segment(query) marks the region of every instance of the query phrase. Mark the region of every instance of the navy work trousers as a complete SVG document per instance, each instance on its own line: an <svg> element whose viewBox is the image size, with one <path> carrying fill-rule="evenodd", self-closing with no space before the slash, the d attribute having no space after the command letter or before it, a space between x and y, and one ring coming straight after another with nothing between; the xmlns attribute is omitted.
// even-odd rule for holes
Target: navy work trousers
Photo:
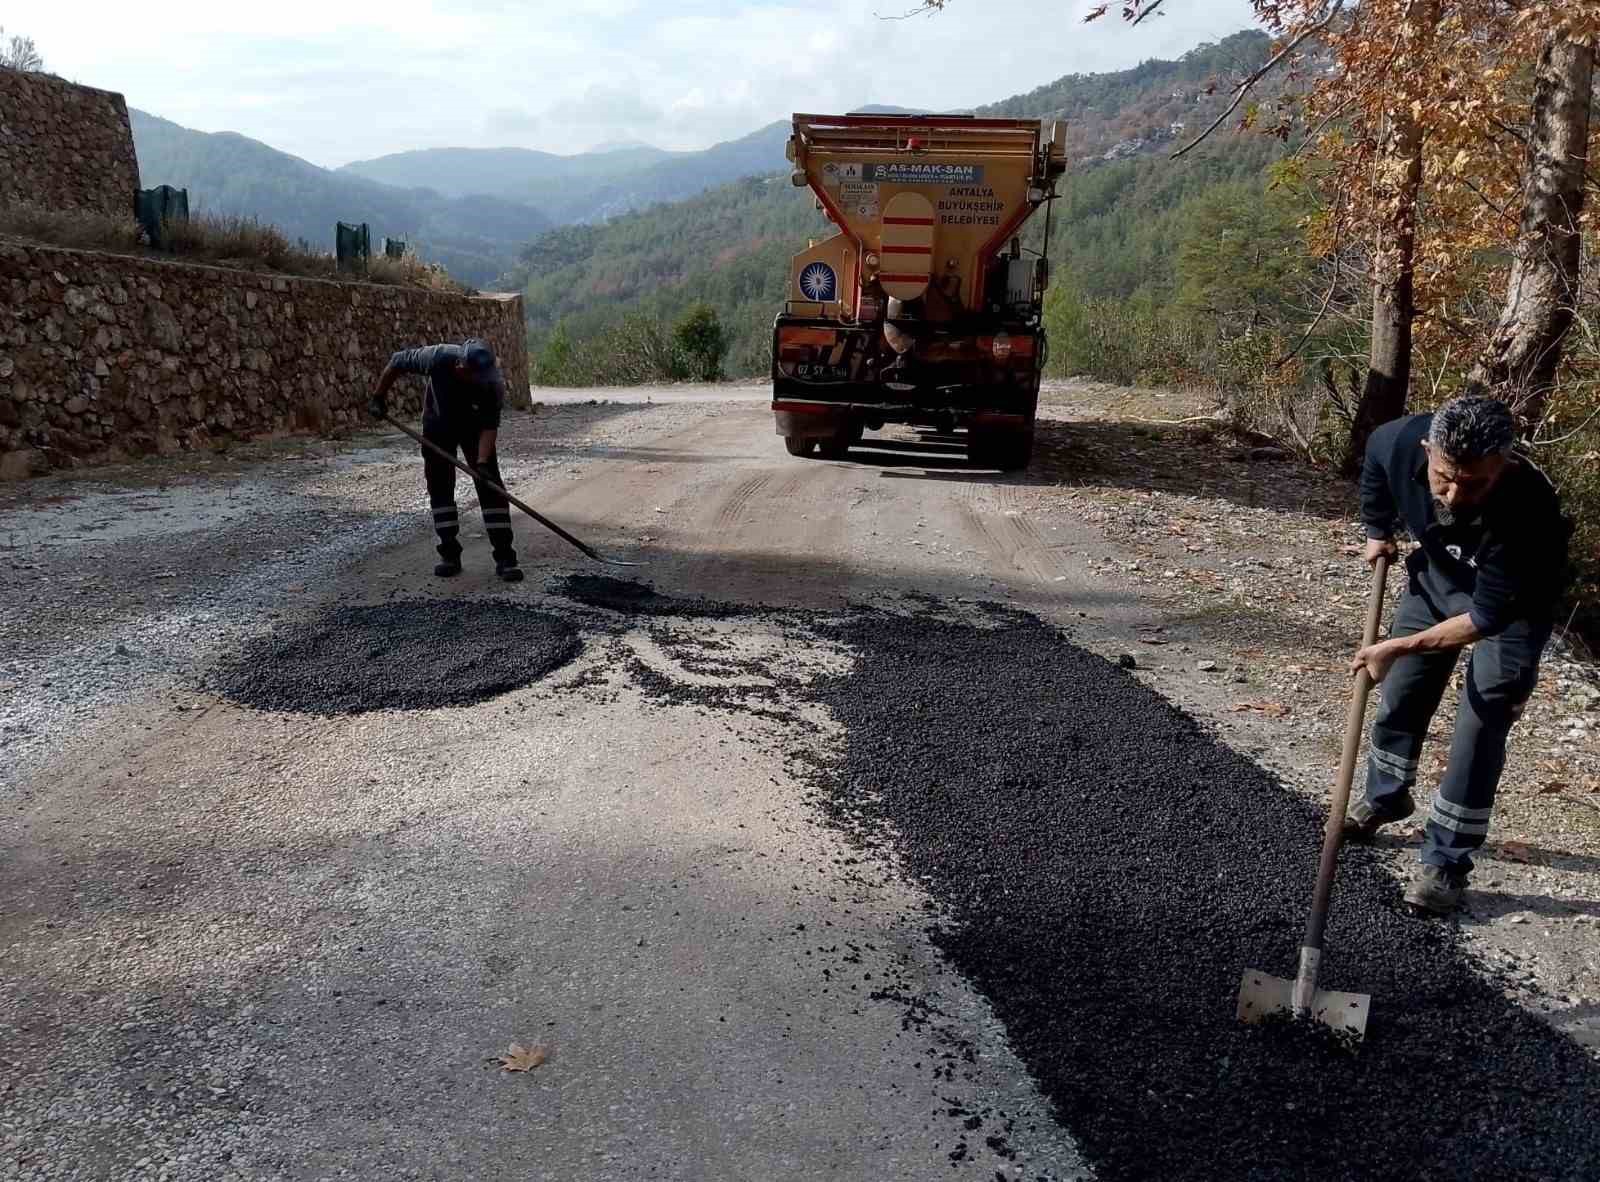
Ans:
<svg viewBox="0 0 1600 1182"><path fill-rule="evenodd" d="M447 561L459 561L462 550L459 540L459 519L454 497L457 470L452 464L424 449L424 473L436 531L439 538L437 552ZM452 456L463 450L466 462L495 483L503 486L496 454L485 462L479 464L477 450L480 431L474 427L462 427L445 420L423 420L423 436ZM516 566L517 558L514 549L508 502L499 492L480 481L474 481L483 519L497 566Z"/></svg>
<svg viewBox="0 0 1600 1182"><path fill-rule="evenodd" d="M1551 633L1551 625L1519 619L1503 632L1472 645L1447 764L1427 812L1421 859L1454 874L1466 874L1472 867L1471 855L1485 840L1511 728L1522 713L1536 683L1540 658ZM1367 769L1367 799L1381 814L1398 812L1398 796L1416 783L1423 742L1457 664L1458 650L1445 650L1403 656L1394 663L1380 687L1381 701L1372 730ZM1404 636L1424 631L1446 618L1413 584L1397 608L1391 636Z"/></svg>

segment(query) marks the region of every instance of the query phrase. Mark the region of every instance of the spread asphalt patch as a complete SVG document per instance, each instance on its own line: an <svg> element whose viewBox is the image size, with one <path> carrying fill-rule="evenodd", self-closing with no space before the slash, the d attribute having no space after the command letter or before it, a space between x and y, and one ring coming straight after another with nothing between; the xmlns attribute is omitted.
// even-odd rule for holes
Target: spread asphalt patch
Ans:
<svg viewBox="0 0 1600 1182"><path fill-rule="evenodd" d="M993 606L962 622L923 601L911 615L859 610L845 617L675 598L626 580L577 576L552 589L575 603L640 621L586 622L603 633L640 625L686 674L739 672L726 639L684 619L752 615L853 651L851 668L807 681L784 676L755 694L629 663L634 682L655 702L792 716L796 700L823 704L844 730L841 752L801 744L791 758L814 781L823 815L861 844L887 851L938 905L930 935L951 963L988 999L1018 1054L1101 1179L1388 1179L1401 1176L1595 1180L1600 1174L1600 1063L1510 1000L1466 953L1454 928L1408 914L1397 882L1366 849L1345 850L1329 927L1322 985L1373 994L1367 1041L1353 1049L1288 1023L1248 1028L1234 1019L1236 990L1247 967L1292 978L1318 851L1323 814L1125 672L1075 645L1037 617ZM578 635L557 618L504 602L430 601L338 610L308 631L265 642L226 673L227 693L254 706L322 712L464 704L536 680L578 653ZM928 1023L923 1000L887 987L873 996L905 1007L908 1030ZM997 1114L989 1141L1025 1152L1027 1137ZM955 1086L958 1052L951 1049L944 1082ZM941 1095L938 1113L960 1107Z"/></svg>
<svg viewBox="0 0 1600 1182"><path fill-rule="evenodd" d="M755 610L747 606L699 598L677 598L658 592L652 586L638 581L599 575L571 575L556 581L551 588L552 593L587 606L600 608L627 616L666 616L686 618L724 618L750 614Z"/></svg>
<svg viewBox="0 0 1600 1182"><path fill-rule="evenodd" d="M1237 986L1246 967L1292 978L1319 847L1322 812L1219 743L1154 692L1034 618L997 610L990 626L866 612L818 630L858 653L852 671L825 680L816 691L846 729L843 763L816 769L824 808L862 842L890 844L901 863L946 909L934 938L949 958L990 1000L1021 1057L1103 1179L1390 1179L1398 1176L1592 1179L1600 1176L1600 1063L1510 1001L1466 956L1452 928L1407 914L1396 883L1365 850L1346 850L1332 907L1322 985L1374 995L1367 1042L1352 1051L1293 1026L1245 1027L1233 1018Z"/></svg>
<svg viewBox="0 0 1600 1182"><path fill-rule="evenodd" d="M577 631L565 621L507 600L437 600L392 601L378 605L336 608L322 616L275 631L250 644L215 675L218 691L236 702L264 710L330 715L399 709L420 710L473 704L534 683L574 659L583 647Z"/></svg>

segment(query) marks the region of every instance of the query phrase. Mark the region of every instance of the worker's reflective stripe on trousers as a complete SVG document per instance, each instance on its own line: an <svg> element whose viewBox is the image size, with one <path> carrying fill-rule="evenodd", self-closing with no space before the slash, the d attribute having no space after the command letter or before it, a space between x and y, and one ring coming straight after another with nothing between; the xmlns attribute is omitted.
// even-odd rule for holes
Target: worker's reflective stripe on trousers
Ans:
<svg viewBox="0 0 1600 1182"><path fill-rule="evenodd" d="M1468 835L1486 835L1489 830L1489 820L1492 812L1492 808L1468 808L1446 800L1435 793L1430 810L1430 821L1453 832Z"/></svg>
<svg viewBox="0 0 1600 1182"><path fill-rule="evenodd" d="M1381 770L1408 783L1415 781L1419 763L1419 759L1410 759L1374 746L1370 751L1371 759Z"/></svg>
<svg viewBox="0 0 1600 1182"><path fill-rule="evenodd" d="M457 521L458 517L457 509L453 506L448 507L434 508L432 512L435 522L440 524Z"/></svg>
<svg viewBox="0 0 1600 1182"><path fill-rule="evenodd" d="M498 510L488 509L483 511L482 517L487 524L509 524L510 518L509 510Z"/></svg>

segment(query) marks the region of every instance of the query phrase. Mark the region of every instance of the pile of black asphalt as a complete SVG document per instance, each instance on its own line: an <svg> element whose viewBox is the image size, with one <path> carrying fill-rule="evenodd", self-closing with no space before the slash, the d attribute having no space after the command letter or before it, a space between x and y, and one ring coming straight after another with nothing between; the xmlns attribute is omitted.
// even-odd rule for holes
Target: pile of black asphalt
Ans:
<svg viewBox="0 0 1600 1182"><path fill-rule="evenodd" d="M600 608L624 616L666 616L684 618L727 618L750 614L757 610L745 605L694 597L678 597L659 592L650 585L638 581L599 575L570 575L557 580L551 588L552 593L590 607Z"/></svg>
<svg viewBox="0 0 1600 1182"><path fill-rule="evenodd" d="M469 705L530 685L572 661L583 648L578 631L562 618L509 601L428 599L336 608L320 616L276 629L250 644L216 673L216 689L235 702L264 710L332 715L388 710L420 710Z"/></svg>
<svg viewBox="0 0 1600 1182"><path fill-rule="evenodd" d="M995 609L988 624L869 612L817 627L858 654L851 670L825 680L816 691L845 728L843 759L815 769L826 811L864 844L887 844L943 908L932 936L955 966L985 994L1060 1118L1102 1179L1600 1178L1600 1063L1509 1000L1466 955L1452 927L1409 915L1396 882L1364 849L1345 851L1327 939L1322 985L1374 995L1367 1040L1353 1049L1299 1026L1247 1027L1234 1020L1235 995L1246 967L1292 978L1320 840L1321 811L1203 732L1194 721L1114 665L1076 646L1037 618Z"/></svg>

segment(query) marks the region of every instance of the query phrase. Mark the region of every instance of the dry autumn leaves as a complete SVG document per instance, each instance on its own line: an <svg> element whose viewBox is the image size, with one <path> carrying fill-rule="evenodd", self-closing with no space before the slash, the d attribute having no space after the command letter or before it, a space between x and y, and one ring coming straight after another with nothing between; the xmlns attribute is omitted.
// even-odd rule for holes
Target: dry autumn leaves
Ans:
<svg viewBox="0 0 1600 1182"><path fill-rule="evenodd" d="M549 1056L549 1048L542 1046L526 1047L519 1043L513 1043L505 1053L491 1058L490 1062L498 1062L503 1072L522 1073L532 1071L546 1062Z"/></svg>

